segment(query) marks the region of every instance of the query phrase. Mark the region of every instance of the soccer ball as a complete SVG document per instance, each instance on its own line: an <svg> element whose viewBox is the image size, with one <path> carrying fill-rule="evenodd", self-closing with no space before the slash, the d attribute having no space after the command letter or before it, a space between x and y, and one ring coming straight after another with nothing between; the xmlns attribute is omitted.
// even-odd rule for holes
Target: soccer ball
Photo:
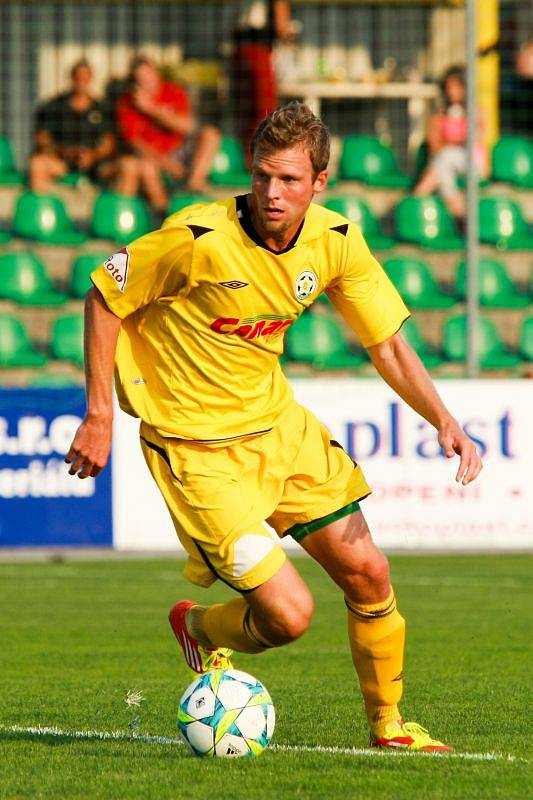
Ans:
<svg viewBox="0 0 533 800"><path fill-rule="evenodd" d="M194 754L203 757L227 757L254 756L260 754L268 744L273 734L275 725L275 711L270 695L260 681L243 671L230 669L226 670L214 670L202 675L189 686L180 700L178 718L179 729L184 740Z"/></svg>

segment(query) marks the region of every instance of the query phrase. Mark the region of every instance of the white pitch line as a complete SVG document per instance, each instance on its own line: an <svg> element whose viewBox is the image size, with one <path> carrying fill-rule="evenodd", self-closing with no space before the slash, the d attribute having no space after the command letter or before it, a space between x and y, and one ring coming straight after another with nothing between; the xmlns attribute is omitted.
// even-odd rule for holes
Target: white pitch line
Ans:
<svg viewBox="0 0 533 800"><path fill-rule="evenodd" d="M302 752L352 756L361 757L421 757L484 761L527 762L527 759L517 758L513 755L497 753L468 753L454 752L443 755L426 752L417 753L408 751L396 752L371 748L345 748L333 746L311 745L286 745L273 743L268 749L277 752ZM88 730L80 731L41 726L29 727L0 725L0 733L24 733L37 736L54 736L60 738L70 738L76 740L105 740L138 742L150 744L185 745L180 738L155 735L138 734L121 731L104 731Z"/></svg>

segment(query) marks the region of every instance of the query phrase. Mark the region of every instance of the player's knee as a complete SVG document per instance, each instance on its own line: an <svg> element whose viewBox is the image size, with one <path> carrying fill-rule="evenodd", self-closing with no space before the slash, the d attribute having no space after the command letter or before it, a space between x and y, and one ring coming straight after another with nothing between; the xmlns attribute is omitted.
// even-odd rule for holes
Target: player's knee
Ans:
<svg viewBox="0 0 533 800"><path fill-rule="evenodd" d="M290 643L301 637L307 630L311 621L314 609L312 595L309 593L297 598L287 598L285 603L269 621L270 630L269 633L269 641L278 646Z"/></svg>
<svg viewBox="0 0 533 800"><path fill-rule="evenodd" d="M381 591L385 591L390 584L390 577L388 559L376 548L374 548L358 561L357 568L347 578L345 583L344 590L347 596L357 598L364 591L370 589Z"/></svg>

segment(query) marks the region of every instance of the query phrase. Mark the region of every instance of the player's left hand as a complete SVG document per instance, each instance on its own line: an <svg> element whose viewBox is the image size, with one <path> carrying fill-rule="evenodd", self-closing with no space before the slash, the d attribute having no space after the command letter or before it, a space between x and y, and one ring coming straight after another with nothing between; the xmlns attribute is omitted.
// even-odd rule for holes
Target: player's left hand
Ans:
<svg viewBox="0 0 533 800"><path fill-rule="evenodd" d="M464 485L466 485L475 479L479 474L483 466L480 456L474 443L465 433L456 420L451 419L440 426L438 430L438 440L447 458L451 458L456 454L460 456L460 464L455 478L456 482L460 482Z"/></svg>

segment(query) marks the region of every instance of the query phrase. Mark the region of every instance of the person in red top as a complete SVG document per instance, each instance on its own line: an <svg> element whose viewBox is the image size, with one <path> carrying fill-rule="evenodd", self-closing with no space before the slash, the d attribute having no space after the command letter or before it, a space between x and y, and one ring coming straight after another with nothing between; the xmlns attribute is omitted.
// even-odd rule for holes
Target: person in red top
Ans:
<svg viewBox="0 0 533 800"><path fill-rule="evenodd" d="M207 183L207 176L219 145L220 135L218 129L212 126L197 127L187 92L177 84L163 79L155 65L147 57L139 57L133 62L131 70L131 88L119 98L116 110L118 128L125 152L120 161L120 169L117 190L126 195L136 194L142 188L152 206L158 211L165 212L168 205L168 198L163 179L163 174L178 180L187 175L187 188L193 192L205 192Z"/></svg>

